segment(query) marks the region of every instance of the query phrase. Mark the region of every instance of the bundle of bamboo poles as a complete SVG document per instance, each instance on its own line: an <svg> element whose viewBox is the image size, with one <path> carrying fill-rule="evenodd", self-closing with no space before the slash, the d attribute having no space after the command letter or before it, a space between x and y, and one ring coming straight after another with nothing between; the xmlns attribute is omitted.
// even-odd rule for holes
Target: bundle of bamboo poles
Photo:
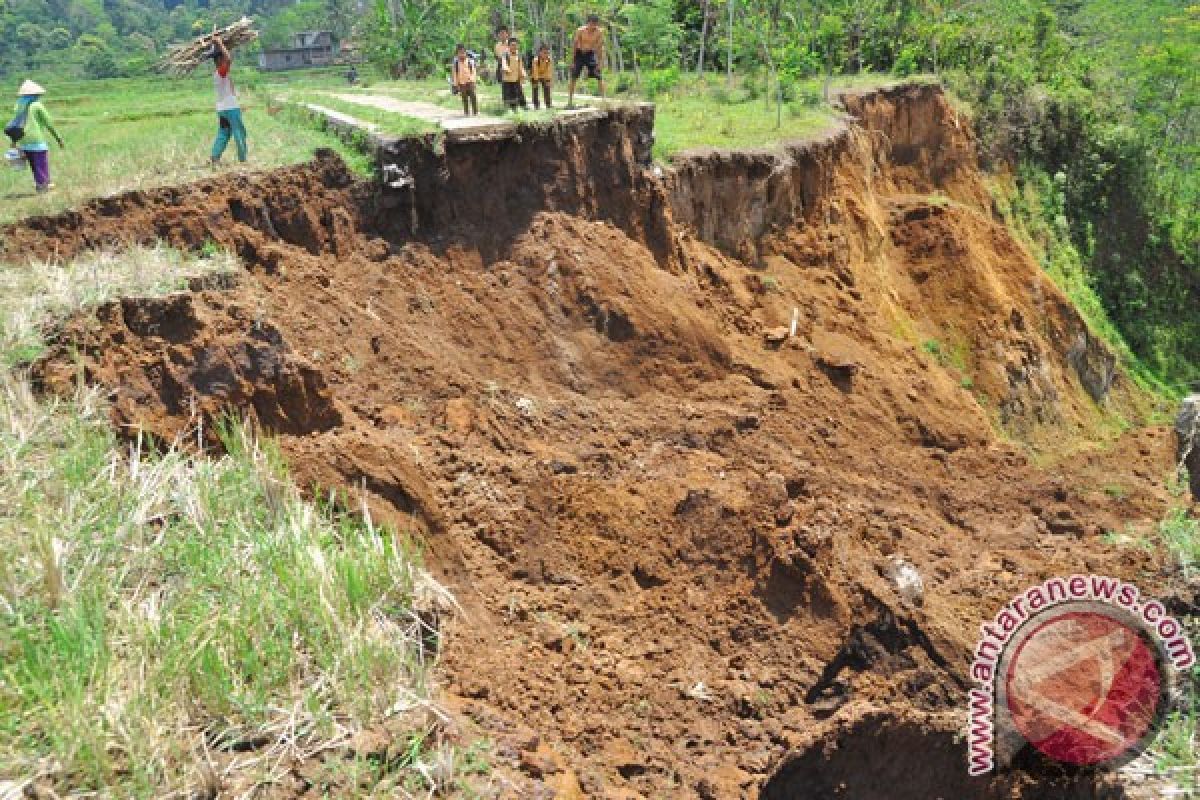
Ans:
<svg viewBox="0 0 1200 800"><path fill-rule="evenodd" d="M176 76L188 75L204 62L211 60L214 37L219 37L227 49L232 52L235 48L254 42L258 37L258 32L252 28L253 23L249 18L244 17L238 21L218 31L197 38L188 43L175 46L168 51L156 65L159 71Z"/></svg>

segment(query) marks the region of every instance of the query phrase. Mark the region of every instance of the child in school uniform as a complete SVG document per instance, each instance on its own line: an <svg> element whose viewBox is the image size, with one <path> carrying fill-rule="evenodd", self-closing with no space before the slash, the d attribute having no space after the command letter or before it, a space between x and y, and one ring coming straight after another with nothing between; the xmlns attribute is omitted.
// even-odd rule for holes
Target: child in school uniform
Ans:
<svg viewBox="0 0 1200 800"><path fill-rule="evenodd" d="M554 75L554 65L549 46L543 43L539 48L537 54L532 63L530 74L533 101L534 109L540 109L539 88L544 96L545 106L548 109L553 107L551 96L551 91Z"/></svg>
<svg viewBox="0 0 1200 800"><path fill-rule="evenodd" d="M523 83L526 77L526 71L520 55L518 39L510 38L508 42L509 47L507 57L502 64L502 92L504 103L509 110L528 109L523 87Z"/></svg>
<svg viewBox="0 0 1200 800"><path fill-rule="evenodd" d="M478 115L478 105L476 87L478 77L476 64L472 58L468 55L464 44L457 44L456 55L452 65L452 79L457 92L461 96L465 116Z"/></svg>
<svg viewBox="0 0 1200 800"><path fill-rule="evenodd" d="M510 33L507 27L501 26L497 32L497 38L493 50L497 62L495 73L496 82L502 84L503 82L503 71L509 56L509 45Z"/></svg>

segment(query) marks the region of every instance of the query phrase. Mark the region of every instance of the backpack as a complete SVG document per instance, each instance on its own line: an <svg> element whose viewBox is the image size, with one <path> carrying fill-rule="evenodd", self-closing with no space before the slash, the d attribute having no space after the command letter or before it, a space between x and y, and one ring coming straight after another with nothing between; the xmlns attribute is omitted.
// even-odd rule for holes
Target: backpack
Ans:
<svg viewBox="0 0 1200 800"><path fill-rule="evenodd" d="M4 129L4 133L11 141L14 145L24 137L29 110L29 106L27 104L13 119Z"/></svg>
<svg viewBox="0 0 1200 800"><path fill-rule="evenodd" d="M459 87L456 80L457 61L457 57L451 60L450 69L450 73L447 80L450 83L451 95L459 95ZM472 53L468 51L467 63L478 70L477 62Z"/></svg>

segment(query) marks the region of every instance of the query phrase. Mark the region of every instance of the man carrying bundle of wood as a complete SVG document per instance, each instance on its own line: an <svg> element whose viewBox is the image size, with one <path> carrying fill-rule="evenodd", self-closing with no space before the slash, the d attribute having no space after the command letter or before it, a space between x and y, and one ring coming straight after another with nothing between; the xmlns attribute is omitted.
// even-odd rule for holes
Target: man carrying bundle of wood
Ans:
<svg viewBox="0 0 1200 800"><path fill-rule="evenodd" d="M214 31L213 40L213 57L215 64L214 81L219 129L213 145L211 159L214 166L218 164L232 136L236 146L239 162L245 162L247 158L247 137L234 84L230 75L232 60L228 50L220 37Z"/></svg>
<svg viewBox="0 0 1200 800"><path fill-rule="evenodd" d="M574 56L568 88L568 108L574 108L573 99L576 83L583 71L587 69L589 78L598 80L599 97L604 97L605 91L600 65L604 55L604 31L599 25L599 16L590 14L585 25L577 29L573 41Z"/></svg>
<svg viewBox="0 0 1200 800"><path fill-rule="evenodd" d="M156 64L158 71L177 76L187 75L211 59L215 63L214 81L219 128L212 150L211 159L214 166L218 163L231 137L235 141L240 162L246 161L247 154L246 135L235 87L230 76L231 61L230 50L253 42L259 37L250 18L244 17L219 31L214 24L213 32L172 48Z"/></svg>

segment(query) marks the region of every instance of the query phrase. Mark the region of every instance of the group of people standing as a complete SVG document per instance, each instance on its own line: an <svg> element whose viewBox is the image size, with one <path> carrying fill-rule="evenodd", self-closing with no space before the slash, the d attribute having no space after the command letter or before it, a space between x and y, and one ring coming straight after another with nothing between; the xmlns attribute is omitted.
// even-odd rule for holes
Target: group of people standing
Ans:
<svg viewBox="0 0 1200 800"><path fill-rule="evenodd" d="M528 108L523 82L530 80L534 109L553 108L552 91L555 78L555 63L549 45L542 43L527 65L523 60L519 41L505 26L498 29L494 52L497 61L495 77L502 88L503 103L511 110ZM32 81L25 81L19 89L14 119L5 130L13 142L16 163L27 162L33 174L36 190L41 193L52 189L49 160L49 138L53 137L61 149L65 145L41 99L46 90ZM247 156L247 137L236 89L231 75L232 57L214 29L212 49L218 130L210 155L213 166L218 164L232 139L236 147L238 160L245 163ZM573 57L569 75L567 108L572 108L577 81L585 71L598 82L599 96L604 97L605 89L601 69L604 53L604 32L596 15L588 15L586 24L577 29L572 40ZM479 66L463 44L458 44L452 66L452 84L462 99L464 115L477 115Z"/></svg>
<svg viewBox="0 0 1200 800"><path fill-rule="evenodd" d="M528 109L524 88L526 79L530 82L534 109L553 107L552 90L555 77L555 63L549 44L541 43L527 64L522 57L520 41L504 26L498 29L493 52L496 59L495 78L502 88L502 99L507 110ZM572 41L573 58L569 76L567 109L572 108L577 81L586 70L589 78L597 80L599 95L604 97L605 89L600 65L604 54L604 33L595 14L588 16L586 24L577 29ZM451 81L455 91L462 99L464 116L478 115L477 85L479 81L479 65L464 44L458 44L451 69Z"/></svg>

